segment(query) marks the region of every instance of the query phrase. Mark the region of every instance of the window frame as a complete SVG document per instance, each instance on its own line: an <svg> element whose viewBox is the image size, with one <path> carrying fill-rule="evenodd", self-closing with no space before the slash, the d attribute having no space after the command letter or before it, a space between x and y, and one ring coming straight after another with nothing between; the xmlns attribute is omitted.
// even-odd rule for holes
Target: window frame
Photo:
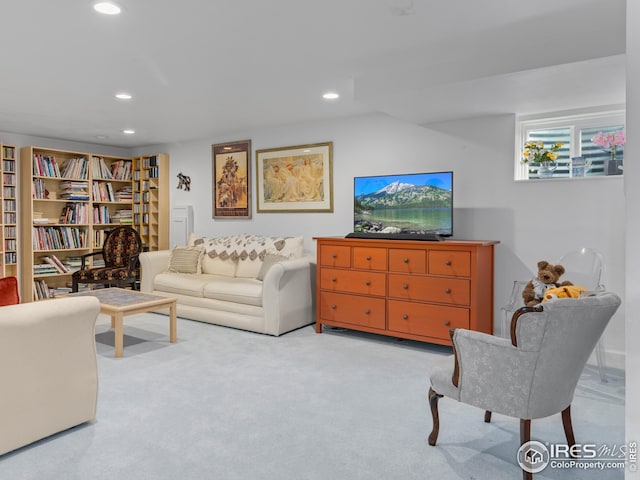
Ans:
<svg viewBox="0 0 640 480"><path fill-rule="evenodd" d="M586 178L606 178L611 177L606 175L600 176L596 175L587 177L557 177L548 179L534 178L529 178L528 164L521 162L523 146L527 140L529 131L546 129L569 128L570 132L569 153L569 158L581 156L581 143L580 134L583 129L594 128L606 128L621 125L626 129L626 114L625 105L613 105L604 107L531 115L516 116L516 137L514 171L514 181L566 180L582 180Z"/></svg>

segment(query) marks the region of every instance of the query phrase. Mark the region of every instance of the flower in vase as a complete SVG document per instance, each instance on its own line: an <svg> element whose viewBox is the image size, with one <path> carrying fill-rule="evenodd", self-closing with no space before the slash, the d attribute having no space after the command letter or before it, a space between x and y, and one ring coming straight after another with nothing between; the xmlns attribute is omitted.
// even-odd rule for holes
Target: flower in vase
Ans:
<svg viewBox="0 0 640 480"><path fill-rule="evenodd" d="M613 132L598 132L591 140L592 143L601 147L604 149L609 149L611 153L611 160L615 160L616 155L616 151L618 147L622 147L626 141L626 136L624 130L618 130Z"/></svg>
<svg viewBox="0 0 640 480"><path fill-rule="evenodd" d="M523 152L522 161L524 163L541 163L554 162L558 157L557 151L565 144L561 142L558 142L547 148L542 141L530 141L525 143Z"/></svg>

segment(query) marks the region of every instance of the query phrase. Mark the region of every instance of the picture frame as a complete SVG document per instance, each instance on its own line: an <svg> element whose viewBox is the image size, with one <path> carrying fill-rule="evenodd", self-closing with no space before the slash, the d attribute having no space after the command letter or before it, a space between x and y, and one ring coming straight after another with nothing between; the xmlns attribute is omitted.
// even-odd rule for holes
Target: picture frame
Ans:
<svg viewBox="0 0 640 480"><path fill-rule="evenodd" d="M256 150L256 187L257 213L263 213L329 212L333 212L333 189L332 168L333 142L320 143Z"/></svg>
<svg viewBox="0 0 640 480"><path fill-rule="evenodd" d="M250 174L251 140L245 140L212 145L212 218L217 219L251 219L251 193Z"/></svg>

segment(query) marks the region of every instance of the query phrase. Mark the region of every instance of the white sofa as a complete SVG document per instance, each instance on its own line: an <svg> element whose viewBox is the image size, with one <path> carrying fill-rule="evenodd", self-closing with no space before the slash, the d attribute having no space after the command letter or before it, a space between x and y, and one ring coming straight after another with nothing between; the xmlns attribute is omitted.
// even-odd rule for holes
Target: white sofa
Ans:
<svg viewBox="0 0 640 480"><path fill-rule="evenodd" d="M266 334L277 336L314 322L313 290L314 279L311 266L315 258L303 251L303 237L269 237L242 234L213 238L191 235L188 247L178 247L172 250L145 252L140 255L141 277L141 291L161 295L175 297L177 301L177 313L179 317ZM196 266L190 265L191 260L176 262L176 253L187 254L189 248L201 253ZM198 253L194 253L192 259L198 258Z"/></svg>
<svg viewBox="0 0 640 480"><path fill-rule="evenodd" d="M95 323L99 313L99 301L92 297L78 297L28 303L0 307L0 383L2 390L0 397L0 455L80 424L94 419L96 411L98 379L95 339Z"/></svg>

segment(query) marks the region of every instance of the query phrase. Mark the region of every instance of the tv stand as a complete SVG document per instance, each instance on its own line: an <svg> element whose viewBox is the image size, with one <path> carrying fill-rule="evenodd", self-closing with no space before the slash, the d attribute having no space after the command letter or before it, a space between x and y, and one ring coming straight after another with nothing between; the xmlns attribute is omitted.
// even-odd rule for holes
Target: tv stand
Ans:
<svg viewBox="0 0 640 480"><path fill-rule="evenodd" d="M368 239L400 240L434 241L443 241L445 238L437 234L402 233L385 233L363 232L353 232L346 235L345 238Z"/></svg>
<svg viewBox="0 0 640 480"><path fill-rule="evenodd" d="M316 332L320 333L325 325L451 346L449 330L453 328L464 328L491 334L493 330L493 296L494 246L498 241L471 241L449 240L445 242L421 242L405 240L337 238L313 238L317 241L316 318Z"/></svg>

